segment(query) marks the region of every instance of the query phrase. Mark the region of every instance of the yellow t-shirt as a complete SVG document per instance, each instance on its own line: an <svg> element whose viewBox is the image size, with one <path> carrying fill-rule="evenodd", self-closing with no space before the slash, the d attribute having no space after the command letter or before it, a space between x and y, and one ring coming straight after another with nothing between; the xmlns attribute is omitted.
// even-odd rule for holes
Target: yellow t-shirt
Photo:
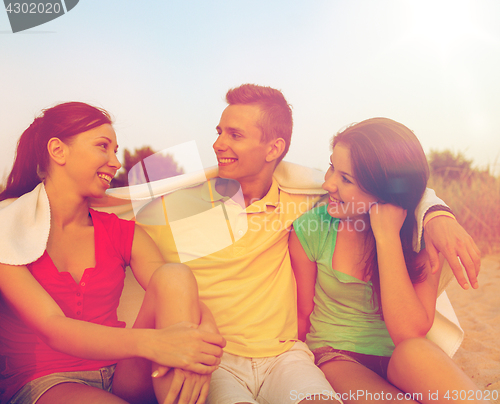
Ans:
<svg viewBox="0 0 500 404"><path fill-rule="evenodd" d="M297 339L296 287L288 251L289 230L294 220L313 206L320 196L295 195L280 190L275 180L266 196L245 208L240 190L232 190L229 197L223 197L216 189L226 186L228 181L218 178L194 187L188 188L160 198L151 203L137 215L137 221L154 239L167 262L184 262L191 268L197 280L201 299L211 310L221 333L227 340L226 352L245 357L264 357L275 356L288 350Z"/></svg>

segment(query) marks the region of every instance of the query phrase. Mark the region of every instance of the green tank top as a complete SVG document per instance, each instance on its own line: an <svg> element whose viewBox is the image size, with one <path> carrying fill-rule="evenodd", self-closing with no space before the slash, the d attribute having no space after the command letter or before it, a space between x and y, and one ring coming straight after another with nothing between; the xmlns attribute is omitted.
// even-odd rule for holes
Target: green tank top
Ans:
<svg viewBox="0 0 500 404"><path fill-rule="evenodd" d="M310 317L311 325L310 331L307 335L306 342L311 350L326 346L358 353L382 356L391 356L394 349L394 344L383 321L378 313L378 303L372 303L373 290L371 281L365 282L354 277L338 271L332 268L332 259L336 241L338 220L330 216L327 211L327 204L306 213L293 222L294 230L309 259L317 263L318 270L315 288L314 308Z"/></svg>

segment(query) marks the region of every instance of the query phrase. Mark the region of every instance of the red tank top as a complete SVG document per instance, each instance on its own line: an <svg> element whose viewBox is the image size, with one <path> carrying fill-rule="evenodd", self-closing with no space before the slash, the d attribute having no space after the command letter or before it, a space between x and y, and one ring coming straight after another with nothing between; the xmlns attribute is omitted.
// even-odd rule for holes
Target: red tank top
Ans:
<svg viewBox="0 0 500 404"><path fill-rule="evenodd" d="M86 269L78 284L68 272L59 272L46 251L39 259L27 266L31 273L59 305L67 317L113 327L125 327L125 323L117 320L117 309L124 284L125 268L130 262L131 251L135 222L119 219L116 215L95 211L91 209L90 213L93 221L95 246L95 267ZM26 383L39 377L58 372L95 370L112 364L117 361L100 361L83 359L53 350L28 328L2 300L0 295L0 403L5 403Z"/></svg>

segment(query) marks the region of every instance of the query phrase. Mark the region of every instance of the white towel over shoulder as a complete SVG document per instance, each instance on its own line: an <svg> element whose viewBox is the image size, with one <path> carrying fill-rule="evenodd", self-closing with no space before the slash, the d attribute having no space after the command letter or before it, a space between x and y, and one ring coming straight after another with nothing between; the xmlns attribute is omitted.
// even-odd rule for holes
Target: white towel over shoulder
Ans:
<svg viewBox="0 0 500 404"><path fill-rule="evenodd" d="M32 191L16 199L8 199L0 202L0 224L1 228L0 237L0 263L12 265L25 265L35 261L42 256L45 250L50 230L50 207L48 198L43 184L41 183Z"/></svg>

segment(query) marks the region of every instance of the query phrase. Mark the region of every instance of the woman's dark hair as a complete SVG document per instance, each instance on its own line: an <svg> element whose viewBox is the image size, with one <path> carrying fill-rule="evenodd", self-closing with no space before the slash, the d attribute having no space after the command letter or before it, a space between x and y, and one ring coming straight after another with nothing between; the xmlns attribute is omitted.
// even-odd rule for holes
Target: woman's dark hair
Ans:
<svg viewBox="0 0 500 404"><path fill-rule="evenodd" d="M41 181L39 174L46 172L49 164L49 156L47 148L48 141L55 137L66 143L70 143L73 136L105 124L111 124L111 117L105 110L80 102L67 102L44 110L23 133L18 141L15 159L12 170L8 177L5 189L0 195L0 201L9 198L18 197L33 190Z"/></svg>
<svg viewBox="0 0 500 404"><path fill-rule="evenodd" d="M385 118L372 118L351 126L338 133L333 139L332 148L341 143L350 149L353 174L361 189L377 198L382 202L399 206L407 210L407 215L400 232L403 250L407 268L411 280L414 284L423 281L423 267L418 267L416 261L416 253L413 248L413 238L417 228L414 212L424 193L429 175L429 169L425 154L420 143L412 131L405 126L395 121ZM380 284L376 250L374 243L366 243L373 248L366 252L368 256L365 275L370 274L376 297L379 304L379 312L381 312ZM374 237L370 231L369 237Z"/></svg>

